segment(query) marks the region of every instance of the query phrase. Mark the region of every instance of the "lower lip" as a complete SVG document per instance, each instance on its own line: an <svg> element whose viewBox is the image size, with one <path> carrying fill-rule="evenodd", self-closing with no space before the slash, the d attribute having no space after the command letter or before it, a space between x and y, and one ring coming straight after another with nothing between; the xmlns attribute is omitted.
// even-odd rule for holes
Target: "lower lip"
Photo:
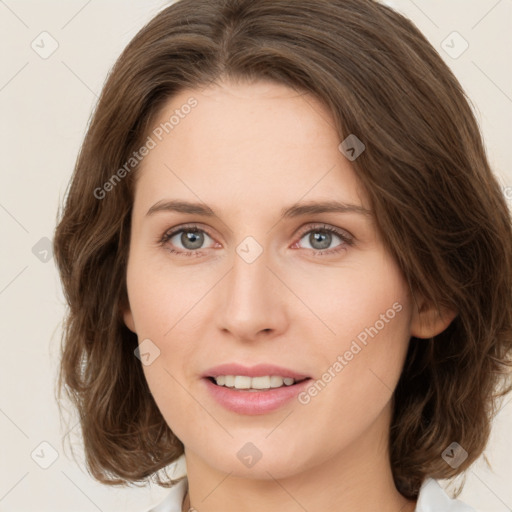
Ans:
<svg viewBox="0 0 512 512"><path fill-rule="evenodd" d="M216 401L225 408L239 414L252 415L256 415L268 413L276 410L288 403L295 397L309 384L311 379L307 379L299 383L289 386L284 386L267 390L258 391L238 390L231 388L216 385L207 378L203 378L208 390Z"/></svg>

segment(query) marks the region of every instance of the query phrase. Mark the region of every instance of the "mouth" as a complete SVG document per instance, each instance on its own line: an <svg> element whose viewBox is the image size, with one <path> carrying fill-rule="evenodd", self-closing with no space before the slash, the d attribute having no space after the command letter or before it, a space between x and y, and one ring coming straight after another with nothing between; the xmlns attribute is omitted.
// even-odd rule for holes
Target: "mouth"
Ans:
<svg viewBox="0 0 512 512"><path fill-rule="evenodd" d="M276 375L258 375L253 377L245 375L220 374L215 376L203 376L202 380L205 385L205 391L217 404L230 411L240 415L265 415L278 410L288 404L292 404L299 394L305 390L312 378L303 376L287 377Z"/></svg>
<svg viewBox="0 0 512 512"><path fill-rule="evenodd" d="M234 362L219 365L208 369L201 376L205 386L205 390L213 400L226 409L238 414L249 415L261 415L273 412L291 403L306 387L310 385L308 381L312 380L311 376L293 369L269 363L261 363L251 366Z"/></svg>
<svg viewBox="0 0 512 512"><path fill-rule="evenodd" d="M252 377L244 375L219 375L215 377L211 376L205 377L216 386L242 392L261 392L270 391L276 389L292 387L311 379L310 377L303 377L295 378L276 375L260 376Z"/></svg>

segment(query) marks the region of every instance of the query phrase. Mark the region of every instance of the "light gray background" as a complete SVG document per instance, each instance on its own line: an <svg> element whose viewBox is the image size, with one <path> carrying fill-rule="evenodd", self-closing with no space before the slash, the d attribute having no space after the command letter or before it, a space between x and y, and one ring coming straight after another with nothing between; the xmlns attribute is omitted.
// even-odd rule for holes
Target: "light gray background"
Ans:
<svg viewBox="0 0 512 512"><path fill-rule="evenodd" d="M1 142L2 140L0 206L1 235L0 296L2 357L0 361L0 511L142 511L163 498L169 491L153 486L141 489L110 488L97 483L71 459L63 447L62 435L67 429L65 424L61 425L53 392L57 366L64 301L52 255L45 255L45 246L53 236L57 207L61 203L89 117L108 71L124 47L142 26L168 3L160 0L102 1L97 0L47 1L0 0L0 37L2 44L2 64L0 70ZM512 0L413 0L395 0L387 3L412 19L451 67L471 99L485 138L491 164L503 185L503 191L512 203L512 147L510 133L512 117ZM481 511L503 512L512 510L512 442L512 396L508 398L495 422L491 441L486 453L495 471L487 469L481 458L468 472L466 486L460 498ZM52 38L58 43L58 49L44 60L40 54L51 49ZM39 466L51 463L52 450L41 442L49 443L58 457L46 470ZM470 45L460 56L464 43L454 30Z"/></svg>

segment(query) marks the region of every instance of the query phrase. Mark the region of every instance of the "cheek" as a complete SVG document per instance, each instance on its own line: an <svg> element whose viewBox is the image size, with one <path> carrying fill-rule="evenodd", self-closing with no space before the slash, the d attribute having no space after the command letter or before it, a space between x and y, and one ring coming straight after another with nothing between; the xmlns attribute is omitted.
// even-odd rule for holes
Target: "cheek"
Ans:
<svg viewBox="0 0 512 512"><path fill-rule="evenodd" d="M345 265L336 269L329 269L325 274L319 273L312 279L304 279L301 284L294 285L298 296L304 297L310 310L316 317L313 322L318 333L323 332L320 337L317 333L316 339L322 343L321 352L332 353L332 349L347 349L351 341L359 336L362 341L374 334L376 327L380 339L385 338L400 339L407 338L407 330L409 323L409 296L406 283L400 271L390 257L380 252L364 254L358 262ZM302 322L298 317L297 322Z"/></svg>
<svg viewBox="0 0 512 512"><path fill-rule="evenodd" d="M175 410L185 398L182 394L180 383L183 385L188 373L187 366L183 362L192 360L193 345L185 340L200 339L189 321L194 311L194 307L204 293L204 284L193 279L188 279L175 268L170 276L170 266L162 265L147 258L137 258L135 254L127 270L127 285L131 309L137 333L139 344L151 342L147 345L151 354L151 364L143 364L143 370L149 387L159 407L163 407L167 410Z"/></svg>
<svg viewBox="0 0 512 512"><path fill-rule="evenodd" d="M316 352L321 355L318 366L322 373L315 397L311 397L311 402L322 403L342 403L333 417L342 411L361 411L361 404L367 404L365 410L370 416L384 406L391 396L400 376L410 337L410 312L408 287L399 270L391 259L377 253L372 261L359 268L344 269L343 276L329 286L326 293L321 296L317 291L315 296L322 306L317 308L321 317L333 332L327 336L316 336L317 344Z"/></svg>
<svg viewBox="0 0 512 512"><path fill-rule="evenodd" d="M128 268L127 277L127 282L130 304L139 336L165 340L183 321L187 321L187 316L201 300L207 290L208 276L198 271L191 271L191 267L180 267L171 265L166 259L163 248L155 257L147 257L135 255Z"/></svg>

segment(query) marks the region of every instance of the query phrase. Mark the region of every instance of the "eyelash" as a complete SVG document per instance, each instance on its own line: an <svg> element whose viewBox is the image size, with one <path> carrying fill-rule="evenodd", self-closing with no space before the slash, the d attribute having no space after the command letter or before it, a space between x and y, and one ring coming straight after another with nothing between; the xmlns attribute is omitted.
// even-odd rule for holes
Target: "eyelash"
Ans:
<svg viewBox="0 0 512 512"><path fill-rule="evenodd" d="M337 248L333 249L320 250L310 249L309 250L313 251L314 256L321 256L325 254L335 254L348 249L345 247L354 245L353 239L337 229L327 225L316 225L318 226L311 227L300 234L299 241L307 234L313 232L326 232L334 234L342 240L343 244L340 244ZM205 230L200 228L194 224L181 226L176 229L165 232L159 241L159 245L165 246L169 240L177 234L183 232L196 233L201 232L206 233L210 238L214 238ZM199 250L177 251L171 248L167 248L168 252L181 256L201 256L201 252Z"/></svg>

